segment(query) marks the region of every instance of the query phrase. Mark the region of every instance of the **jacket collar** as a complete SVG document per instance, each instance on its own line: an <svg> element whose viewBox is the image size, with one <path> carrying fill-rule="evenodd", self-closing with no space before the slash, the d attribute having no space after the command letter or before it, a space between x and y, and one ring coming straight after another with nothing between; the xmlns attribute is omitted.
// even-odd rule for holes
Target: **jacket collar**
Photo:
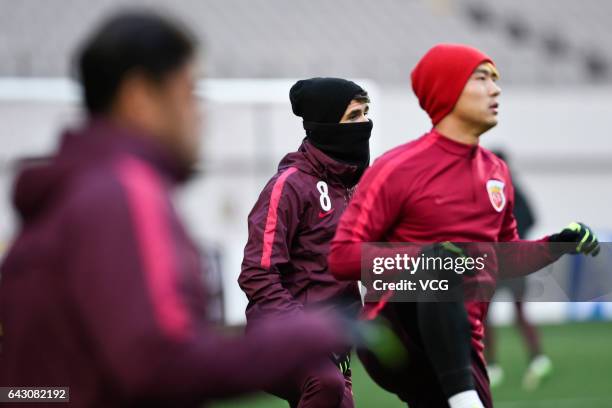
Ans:
<svg viewBox="0 0 612 408"><path fill-rule="evenodd" d="M124 127L106 118L98 117L93 117L85 124L84 128L75 132L66 132L63 137L61 150L70 149L74 146L82 147L82 144L87 144L90 149L97 149L100 153L105 152L117 153L125 152L136 156L152 165L173 183L180 183L185 181L192 175L192 170L181 164L167 149L148 134L137 129Z"/></svg>
<svg viewBox="0 0 612 408"><path fill-rule="evenodd" d="M469 157L474 157L480 148L479 144L472 145L458 142L447 137L442 134L435 129L432 129L429 136L435 138L435 144L447 152L458 156Z"/></svg>
<svg viewBox="0 0 612 408"><path fill-rule="evenodd" d="M328 156L308 142L305 138L297 152L287 154L281 161L279 165L279 170L285 168L294 166L305 172L314 176L325 180L333 184L336 184L349 189L355 185L359 177L360 170L358 166L338 161Z"/></svg>

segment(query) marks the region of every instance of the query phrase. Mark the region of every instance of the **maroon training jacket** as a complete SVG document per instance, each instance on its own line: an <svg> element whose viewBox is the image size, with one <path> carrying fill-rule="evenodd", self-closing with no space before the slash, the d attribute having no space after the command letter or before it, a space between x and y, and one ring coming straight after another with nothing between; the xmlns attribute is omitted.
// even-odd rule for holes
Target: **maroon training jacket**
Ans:
<svg viewBox="0 0 612 408"><path fill-rule="evenodd" d="M242 339L218 336L207 323L199 254L175 213L169 193L173 185L185 175L167 154L145 136L118 127L103 119L95 119L82 130L64 135L59 152L46 164L27 169L18 177L14 200L22 221L19 233L1 268L0 315L4 333L0 362L0 386L70 386L71 407L125 406L195 406L208 399L229 396L268 387L314 361L324 362L331 350L346 342L337 333L336 322L312 316L266 325Z"/></svg>
<svg viewBox="0 0 612 408"><path fill-rule="evenodd" d="M298 314L307 306L334 309L344 314L356 316L361 306L357 282L337 281L328 270L327 257L337 224L348 203L359 171L357 167L336 161L323 153L305 140L298 151L286 155L279 164L278 172L265 186L248 218L249 237L245 249L239 283L249 300L246 313L250 327L255 320L269 316Z"/></svg>

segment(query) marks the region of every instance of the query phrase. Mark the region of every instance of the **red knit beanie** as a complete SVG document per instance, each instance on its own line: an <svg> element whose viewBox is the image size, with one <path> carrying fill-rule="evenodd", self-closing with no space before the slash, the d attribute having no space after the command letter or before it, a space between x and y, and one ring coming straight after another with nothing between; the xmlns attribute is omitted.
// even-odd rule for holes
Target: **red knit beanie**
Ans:
<svg viewBox="0 0 612 408"><path fill-rule="evenodd" d="M482 52L472 47L456 44L439 44L430 49L421 59L412 71L411 76L413 90L419 101L420 105L429 115L434 126L452 111L468 80L476 68L484 62L489 62L494 65L493 60Z"/></svg>

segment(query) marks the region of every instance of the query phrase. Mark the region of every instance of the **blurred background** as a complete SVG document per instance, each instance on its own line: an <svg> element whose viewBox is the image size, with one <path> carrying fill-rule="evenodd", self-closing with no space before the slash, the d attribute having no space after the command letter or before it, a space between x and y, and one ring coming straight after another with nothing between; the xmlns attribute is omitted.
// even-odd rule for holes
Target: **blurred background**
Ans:
<svg viewBox="0 0 612 408"><path fill-rule="evenodd" d="M246 300L236 283L246 239L246 218L261 189L284 154L297 148L304 135L300 120L292 114L288 98L289 87L299 78L336 75L354 80L368 90L372 98L371 117L375 123L372 141L373 158L430 130L429 121L412 94L409 77L413 65L430 47L439 42L459 42L478 47L493 57L501 73L500 124L482 137L483 146L505 151L515 178L529 198L536 221L529 235L535 237L555 231L576 219L595 227L602 241L612 241L612 163L612 24L612 2L601 0L381 0L318 0L300 1L266 0L81 1L71 0L0 0L0 258L18 226L9 199L17 159L52 153L61 130L80 121L80 90L71 80L71 53L105 15L120 8L147 6L180 19L190 27L203 44L199 92L206 118L200 175L179 193L178 203L192 234L212 262L208 285L214 290L215 316L228 325L242 325ZM543 344L555 367L554 375L535 392L521 389L521 374L528 362L520 341L511 326L499 330L499 360L506 370L506 381L495 390L496 406L504 408L535 407L612 407L612 323L612 304L594 302L529 303L525 309L530 319L543 325ZM356 362L355 395L358 406L400 407L398 399L376 388ZM513 304L498 301L492 305L492 323L503 326L513 322ZM220 406L285 406L280 402L266 398ZM588 275L577 262L566 262L567 273L586 279Z"/></svg>

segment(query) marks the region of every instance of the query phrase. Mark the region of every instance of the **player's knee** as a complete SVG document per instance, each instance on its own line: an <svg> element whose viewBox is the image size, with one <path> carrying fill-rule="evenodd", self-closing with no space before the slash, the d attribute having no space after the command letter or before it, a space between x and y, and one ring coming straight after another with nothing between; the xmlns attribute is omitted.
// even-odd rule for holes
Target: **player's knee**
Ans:
<svg viewBox="0 0 612 408"><path fill-rule="evenodd" d="M305 394L316 395L321 401L325 401L325 406L338 406L342 400L344 395L345 383L344 377L338 369L334 372L330 370L319 374L310 378L306 383L304 388Z"/></svg>

